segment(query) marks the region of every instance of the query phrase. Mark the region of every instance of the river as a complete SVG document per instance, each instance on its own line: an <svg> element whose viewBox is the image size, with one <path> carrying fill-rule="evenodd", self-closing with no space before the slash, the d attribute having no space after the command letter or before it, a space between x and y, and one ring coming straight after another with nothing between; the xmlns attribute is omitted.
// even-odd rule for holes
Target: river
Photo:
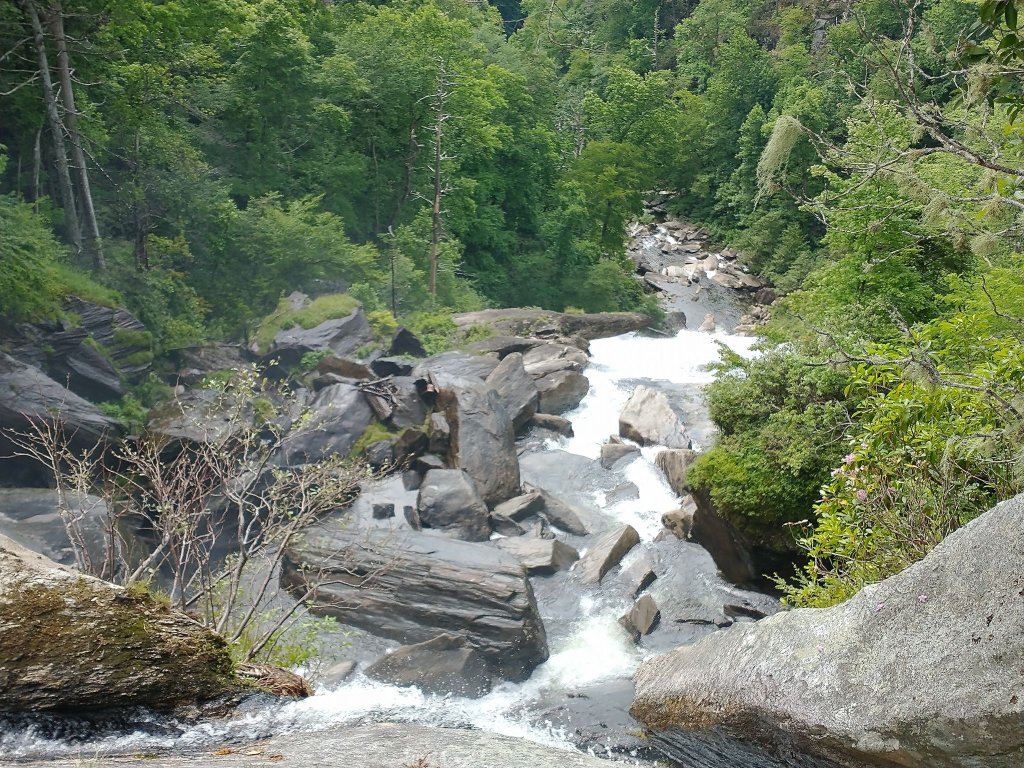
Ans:
<svg viewBox="0 0 1024 768"><path fill-rule="evenodd" d="M643 745L631 735L638 727L627 714L632 691L630 677L643 657L712 632L723 603L742 601L768 613L774 608L770 598L741 590L721 580L708 553L695 544L666 536L659 517L680 503L653 462L658 447L645 447L637 458L616 473L602 469L596 461L602 443L618 430L618 413L635 386L643 383L663 389L682 411L696 447L707 443L711 433L700 391L713 375L706 366L718 358L720 343L742 354L750 354L751 337L683 330L671 337L628 335L592 341L589 367L590 391L578 408L566 415L575 426L572 438L531 435L519 441L524 480L546 488L605 518L605 527L628 522L638 530L642 540L623 564L645 556L657 564L658 579L649 589L664 613L661 627L635 645L616 621L630 606L631 598L610 576L600 588L580 588L568 573L532 579L549 640L551 656L524 684L504 683L479 700L426 695L414 688L398 688L374 682L358 673L339 685L319 687L310 699L283 704L253 705L233 719L189 724L142 712L127 717L66 720L32 718L11 723L0 736L0 755L43 758L189 750L243 742L286 732L321 730L336 724L387 721L476 728L559 747L645 758ZM356 634L348 636L346 654L362 661L396 646ZM628 498L609 504L608 495L617 491ZM584 550L587 540L565 537Z"/></svg>

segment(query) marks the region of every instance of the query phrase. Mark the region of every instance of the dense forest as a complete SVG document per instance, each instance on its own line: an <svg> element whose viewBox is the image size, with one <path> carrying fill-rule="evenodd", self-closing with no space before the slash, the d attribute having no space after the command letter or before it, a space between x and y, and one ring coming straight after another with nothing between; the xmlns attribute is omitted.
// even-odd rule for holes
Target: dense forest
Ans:
<svg viewBox="0 0 1024 768"><path fill-rule="evenodd" d="M709 402L722 437L692 470L723 513L754 540L811 555L804 571L784 587L795 604L828 605L906 566L995 500L1022 490L1024 282L1019 251L1024 171L1020 128L1022 43L1014 0L834 0L643 0L401 1L247 0L0 0L0 305L8 322L55 316L68 295L131 307L152 333L155 354L210 338L249 340L288 292L349 293L380 323L428 324L446 313L493 306L658 312L625 255L626 227L651 191L671 192L671 211L701 224L785 294L774 306L762 355L750 362L726 354Z"/></svg>

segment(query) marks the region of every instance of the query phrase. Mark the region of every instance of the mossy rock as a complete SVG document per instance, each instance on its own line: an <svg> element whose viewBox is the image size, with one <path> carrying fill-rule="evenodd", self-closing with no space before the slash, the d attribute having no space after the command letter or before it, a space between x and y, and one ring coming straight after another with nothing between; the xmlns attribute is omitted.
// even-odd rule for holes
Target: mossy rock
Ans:
<svg viewBox="0 0 1024 768"><path fill-rule="evenodd" d="M98 708L141 705L165 710L215 699L244 690L247 686L235 676L225 640L186 615L175 611L141 590L128 590L68 569L0 535L0 711L90 710Z"/></svg>

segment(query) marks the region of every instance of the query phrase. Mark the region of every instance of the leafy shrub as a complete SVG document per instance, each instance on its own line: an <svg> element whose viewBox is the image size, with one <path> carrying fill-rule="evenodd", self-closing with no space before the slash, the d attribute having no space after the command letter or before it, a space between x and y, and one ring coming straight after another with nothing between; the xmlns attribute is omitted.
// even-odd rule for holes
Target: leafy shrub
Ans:
<svg viewBox="0 0 1024 768"><path fill-rule="evenodd" d="M718 365L719 378L706 389L710 413L721 434L714 447L699 457L690 470L690 482L707 490L720 512L757 542L783 552L795 548L794 538L785 524L809 517L821 486L842 453L844 426L848 421L844 374L827 365L815 364L793 352L778 348L750 361L723 350L723 362Z"/></svg>
<svg viewBox="0 0 1024 768"><path fill-rule="evenodd" d="M976 338L977 316L959 316L927 327L914 346L893 346L874 350L881 361L854 365L850 388L862 396L848 453L826 484L816 508L817 524L807 527L800 543L811 558L794 584L783 584L788 603L823 607L847 599L865 585L891 576L924 556L948 534L995 503L1024 489L1024 454L1021 449L1024 428L1020 408L1024 378L1024 349L1017 338Z"/></svg>

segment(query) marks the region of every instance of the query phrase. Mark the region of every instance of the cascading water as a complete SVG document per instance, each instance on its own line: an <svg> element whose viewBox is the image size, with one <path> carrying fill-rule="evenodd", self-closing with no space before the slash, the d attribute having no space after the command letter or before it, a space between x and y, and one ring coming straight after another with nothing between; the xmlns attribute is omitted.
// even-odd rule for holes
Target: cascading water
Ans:
<svg viewBox="0 0 1024 768"><path fill-rule="evenodd" d="M248 741L288 731L317 731L336 724L388 720L447 726L468 726L570 749L583 742L596 752L612 746L627 753L634 742L627 734L636 727L628 718L632 674L644 655L693 640L711 629L724 601L746 600L772 611L770 598L739 590L721 580L709 555L697 545L672 539L658 543L661 514L677 507L679 501L652 460L658 448L646 448L619 473L588 474L601 471L596 462L583 462L580 476L547 476L545 489L586 496L595 511L607 518L605 527L626 523L635 527L643 541L626 559L624 566L639 557L659 557L664 570L650 589L665 615L662 627L636 646L618 624L617 618L631 605L631 596L611 587L581 588L568 573L532 580L549 638L550 658L524 684L503 683L482 699L428 696L413 688L398 688L374 682L358 674L342 685L321 688L308 700L254 707L232 719L187 725L141 713L127 736L121 723L104 735L95 721L57 727L33 720L0 733L0 755L15 757L85 756L159 750L182 750ZM666 391L683 413L695 444L706 443L710 429L699 390L714 377L706 366L718 359L720 343L741 354L750 354L753 338L682 330L674 337L649 337L631 334L592 342L588 374L590 393L576 410L566 415L574 426L574 438L549 438L540 446L523 449L524 478L545 470L561 452L591 459L598 457L601 444L618 431L618 415L636 384L647 383ZM636 485L636 496L608 505L609 481Z"/></svg>

